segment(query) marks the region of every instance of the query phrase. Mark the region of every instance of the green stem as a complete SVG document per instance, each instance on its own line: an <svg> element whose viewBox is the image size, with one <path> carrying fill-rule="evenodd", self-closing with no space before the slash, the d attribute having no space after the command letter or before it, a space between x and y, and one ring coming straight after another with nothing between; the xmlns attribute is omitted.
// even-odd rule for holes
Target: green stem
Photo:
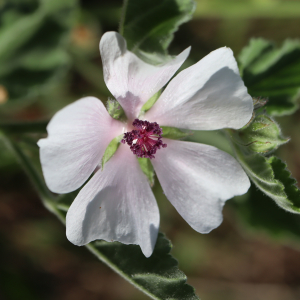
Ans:
<svg viewBox="0 0 300 300"><path fill-rule="evenodd" d="M17 143L13 141L13 140L3 133L0 132L0 137L4 142L7 147L12 151L17 159L28 175L34 184L38 192L40 197L45 201L51 201L55 198L51 192L50 192L39 174L32 164L26 156L22 149L19 147Z"/></svg>

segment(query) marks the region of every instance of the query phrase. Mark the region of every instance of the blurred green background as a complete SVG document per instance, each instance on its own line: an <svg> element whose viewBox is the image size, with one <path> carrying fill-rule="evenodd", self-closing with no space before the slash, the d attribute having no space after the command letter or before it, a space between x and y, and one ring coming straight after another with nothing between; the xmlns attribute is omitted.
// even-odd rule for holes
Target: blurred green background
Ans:
<svg viewBox="0 0 300 300"><path fill-rule="evenodd" d="M121 12L122 0L49 1L27 0L0 0L0 121L47 120L59 109L67 104L87 95L96 96L104 102L111 96L104 83L98 46L101 35L108 30L117 31ZM254 188L245 196L229 201L224 208L224 223L208 235L201 235L190 228L165 198L157 181L154 188L161 211L161 229L173 243L173 254L179 261L179 267L187 274L189 283L194 286L201 299L210 300L296 300L300 298L300 217L285 212ZM50 299L78 300L89 299L121 300L148 299L91 255L85 248L76 247L66 240L64 226L44 208L31 184L10 152L0 143L0 300ZM179 28L169 52L175 55L192 44L191 55L183 67L187 67L218 47L227 46L233 49L236 58L251 37L261 37L274 41L279 45L287 38L300 39L300 0L198 0L193 20ZM294 177L300 182L300 113L296 112L293 116L277 118L285 135L292 138L291 142L278 149L278 155L286 162ZM217 145L226 150L227 145L218 133L206 134L194 134L191 139Z"/></svg>

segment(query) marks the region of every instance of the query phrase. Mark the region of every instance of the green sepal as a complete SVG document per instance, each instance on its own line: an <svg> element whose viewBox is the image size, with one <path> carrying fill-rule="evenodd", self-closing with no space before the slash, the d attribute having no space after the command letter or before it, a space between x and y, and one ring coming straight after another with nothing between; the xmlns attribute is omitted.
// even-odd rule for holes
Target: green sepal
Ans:
<svg viewBox="0 0 300 300"><path fill-rule="evenodd" d="M112 99L108 99L107 104L107 110L108 112L111 117L117 120L123 121L127 118L126 117L125 113L121 105L116 100Z"/></svg>
<svg viewBox="0 0 300 300"><path fill-rule="evenodd" d="M138 161L140 166L143 172L146 176L148 180L151 187L153 187L154 183L154 169L149 158L140 158L139 156Z"/></svg>
<svg viewBox="0 0 300 300"><path fill-rule="evenodd" d="M142 113L147 111L153 106L160 96L161 94L161 90L159 91L150 98L143 106L141 110Z"/></svg>
<svg viewBox="0 0 300 300"><path fill-rule="evenodd" d="M246 147L249 151L257 153L266 153L270 151L278 148L279 146L288 142L290 138L283 138L281 132L279 125L270 117L264 114L261 114L254 117L250 124L246 127L239 130L232 130L233 135L236 142L242 146Z"/></svg>
<svg viewBox="0 0 300 300"><path fill-rule="evenodd" d="M123 135L119 135L119 136L115 138L110 142L105 151L101 161L101 167L103 171L104 167L104 166L114 154L117 150L120 144L120 142L123 137Z"/></svg>
<svg viewBox="0 0 300 300"><path fill-rule="evenodd" d="M161 128L163 132L162 137L165 138L174 139L176 140L185 138L193 134L191 132L187 132L183 131L180 129L173 127L161 126Z"/></svg>

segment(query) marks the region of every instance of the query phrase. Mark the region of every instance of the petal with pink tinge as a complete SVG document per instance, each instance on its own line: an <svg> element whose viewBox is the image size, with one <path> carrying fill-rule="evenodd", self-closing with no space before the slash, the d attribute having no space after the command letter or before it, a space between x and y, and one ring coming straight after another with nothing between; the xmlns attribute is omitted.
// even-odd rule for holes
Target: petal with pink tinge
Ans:
<svg viewBox="0 0 300 300"><path fill-rule="evenodd" d="M107 32L102 37L100 43L100 50L103 64L104 78L106 84L108 88L123 108L126 114L129 119L135 119L138 115L144 103L148 100L167 83L189 55L190 48L187 49L172 60L162 65L156 66L148 64L141 60L133 53L127 50L126 41L121 35L115 32Z"/></svg>
<svg viewBox="0 0 300 300"><path fill-rule="evenodd" d="M80 192L69 209L66 218L67 236L70 241L77 245L83 245L97 239L102 239L108 241L118 241L125 244L139 244L145 256L148 257L152 254L156 241L159 227L159 212L157 204L146 177L141 170L137 160L136 156L132 154L128 146L121 144L114 156L106 163L103 170L99 170Z"/></svg>
<svg viewBox="0 0 300 300"><path fill-rule="evenodd" d="M216 50L212 52L197 63L179 73L168 85L158 100L153 106L145 115L145 119L152 122L156 121L159 125L195 130L214 130L224 128L232 128L237 129L242 127L248 123L252 116L253 110L253 102L239 74L239 71L231 49L225 47Z"/></svg>
<svg viewBox="0 0 300 300"><path fill-rule="evenodd" d="M48 137L44 139L39 140L38 144L40 148L40 157L42 168L46 183L50 190L56 193L67 193L75 190L81 186L88 178L100 163L105 150L112 139L121 134L123 129L123 124L110 117L102 102L98 99L93 97L86 97L75 102L62 109L54 115L47 127Z"/></svg>
<svg viewBox="0 0 300 300"><path fill-rule="evenodd" d="M249 180L246 174L237 161L230 155L214 147L202 144L164 139L167 144L167 148L159 150L155 155L155 159L151 160L158 178L165 194L168 199L174 206L182 217L187 221L192 228L201 233L207 233L221 224L222 220L222 209L225 201L235 196L246 193L250 186Z"/></svg>

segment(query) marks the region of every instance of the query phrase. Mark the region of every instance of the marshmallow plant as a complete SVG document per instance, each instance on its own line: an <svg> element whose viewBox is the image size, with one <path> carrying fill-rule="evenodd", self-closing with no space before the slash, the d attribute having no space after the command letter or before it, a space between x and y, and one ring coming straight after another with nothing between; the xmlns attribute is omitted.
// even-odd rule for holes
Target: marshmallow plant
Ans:
<svg viewBox="0 0 300 300"><path fill-rule="evenodd" d="M291 114L298 108L296 100L299 94L300 41L286 40L280 49L264 39L252 39L239 56L239 68L231 50L225 47L215 50L193 65L193 58L188 58L190 47L175 57L168 56L168 47L178 26L190 19L195 7L193 0L125 0L118 33L110 32L103 34L100 43L104 80L114 99L107 101L107 109L100 100L94 97L86 97L76 101L54 114L46 129L47 122L0 122L0 137L20 161L32 180L46 208L66 224L67 237L74 245L84 245L102 261L124 278L153 299L199 300L193 288L186 284L186 277L179 269L176 261L171 255L171 242L159 231L160 215L152 189L156 175L166 197L190 226L199 233L208 233L222 223L222 209L226 200L246 193L253 182L250 192L240 201L236 199L232 211L249 223L281 235L291 231L300 237L297 215L300 211L300 190L283 162L273 152L290 139L283 137L279 126L273 117ZM11 60L28 69L26 75L30 79L34 66L39 71L67 62L71 64L80 61L76 67L92 84L102 86L91 72L101 73L81 51L68 51L62 56L51 50L51 60L42 50L38 56L31 37L46 14L53 16L60 24L69 4L75 13L80 9L77 1L46 0L41 2L36 11L15 23L12 31L6 26L7 33L0 36L2 50L0 57L9 75L2 74L1 88L8 86L8 94L25 93L13 81L9 68L16 68L16 64L7 64L8 54ZM205 145L202 139L205 134L214 137L212 144L217 145L218 136L231 147L231 155L211 145ZM42 89L54 102L62 99L35 81L32 95ZM272 204L263 194L273 199L282 210L262 206ZM36 54L32 56L20 55L22 46ZM176 242L178 249L197 247ZM195 132L194 142L188 141L190 132ZM36 163L39 149L42 169ZM267 226L268 222L276 224L275 229ZM185 61L188 67L178 72ZM71 52L75 59L65 59ZM23 33L12 39L16 31ZM24 83L23 76L16 76ZM58 44L54 48L60 49L62 45Z"/></svg>

